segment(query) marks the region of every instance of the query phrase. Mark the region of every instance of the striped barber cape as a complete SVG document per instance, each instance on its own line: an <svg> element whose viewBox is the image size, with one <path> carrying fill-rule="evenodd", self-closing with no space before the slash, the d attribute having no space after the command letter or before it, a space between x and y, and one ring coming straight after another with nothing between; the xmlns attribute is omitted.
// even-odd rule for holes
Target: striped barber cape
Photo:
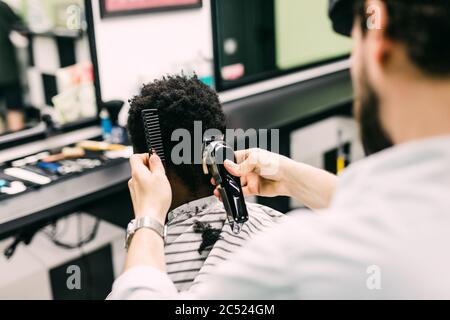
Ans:
<svg viewBox="0 0 450 320"><path fill-rule="evenodd" d="M247 203L249 218L239 234L233 234L226 218L226 214L223 204L214 197L206 197L180 206L169 213L168 231L166 240L165 251L166 262L168 275L180 292L189 290L205 280L215 266L226 259L256 234L272 226L280 220L284 215L270 208L257 204ZM202 241L202 232L196 232L194 226L198 221L215 229L221 230L219 239L214 245L199 252L200 245Z"/></svg>

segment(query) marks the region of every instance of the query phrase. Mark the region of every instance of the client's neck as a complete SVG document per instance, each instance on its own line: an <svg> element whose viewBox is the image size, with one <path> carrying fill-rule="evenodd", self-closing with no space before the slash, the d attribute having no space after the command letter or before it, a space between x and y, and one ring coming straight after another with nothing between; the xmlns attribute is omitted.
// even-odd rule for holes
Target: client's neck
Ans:
<svg viewBox="0 0 450 320"><path fill-rule="evenodd" d="M211 189L209 186L199 186L196 190L192 190L186 185L177 177L170 177L170 181L172 189L172 203L170 209L170 211L184 204L203 198L214 195Z"/></svg>

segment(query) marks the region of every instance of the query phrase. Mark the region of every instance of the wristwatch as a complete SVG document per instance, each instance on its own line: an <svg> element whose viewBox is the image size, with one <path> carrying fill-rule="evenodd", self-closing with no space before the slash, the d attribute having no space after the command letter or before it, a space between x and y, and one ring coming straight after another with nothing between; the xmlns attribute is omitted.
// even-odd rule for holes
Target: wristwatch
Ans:
<svg viewBox="0 0 450 320"><path fill-rule="evenodd" d="M126 236L125 247L128 250L132 239L137 230L143 228L147 228L153 230L165 240L167 233L167 225L163 225L155 219L148 216L140 218L131 220L129 224L128 224Z"/></svg>

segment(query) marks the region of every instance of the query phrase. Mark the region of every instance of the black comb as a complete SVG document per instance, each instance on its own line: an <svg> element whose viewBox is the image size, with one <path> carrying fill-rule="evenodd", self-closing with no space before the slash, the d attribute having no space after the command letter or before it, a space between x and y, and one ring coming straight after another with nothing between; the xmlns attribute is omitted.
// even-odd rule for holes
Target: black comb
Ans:
<svg viewBox="0 0 450 320"><path fill-rule="evenodd" d="M142 111L142 116L147 146L150 152L150 153L154 150L161 160L164 166L165 164L165 160L164 151L160 126L159 118L157 109L146 109Z"/></svg>

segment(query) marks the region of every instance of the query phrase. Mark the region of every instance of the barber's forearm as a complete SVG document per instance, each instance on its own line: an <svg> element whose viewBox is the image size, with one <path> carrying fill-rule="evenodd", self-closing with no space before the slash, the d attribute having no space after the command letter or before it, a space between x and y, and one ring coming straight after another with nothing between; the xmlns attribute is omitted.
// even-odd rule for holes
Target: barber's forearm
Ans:
<svg viewBox="0 0 450 320"><path fill-rule="evenodd" d="M140 266L147 266L159 269L164 272L166 271L164 248L164 240L154 231L147 228L142 228L137 230L132 239L127 256L125 267L125 271L133 267Z"/></svg>
<svg viewBox="0 0 450 320"><path fill-rule="evenodd" d="M306 206L312 209L322 209L328 207L335 191L338 180L337 176L329 173L326 171L301 163L290 160L285 171L285 179L289 196L304 204Z"/></svg>

